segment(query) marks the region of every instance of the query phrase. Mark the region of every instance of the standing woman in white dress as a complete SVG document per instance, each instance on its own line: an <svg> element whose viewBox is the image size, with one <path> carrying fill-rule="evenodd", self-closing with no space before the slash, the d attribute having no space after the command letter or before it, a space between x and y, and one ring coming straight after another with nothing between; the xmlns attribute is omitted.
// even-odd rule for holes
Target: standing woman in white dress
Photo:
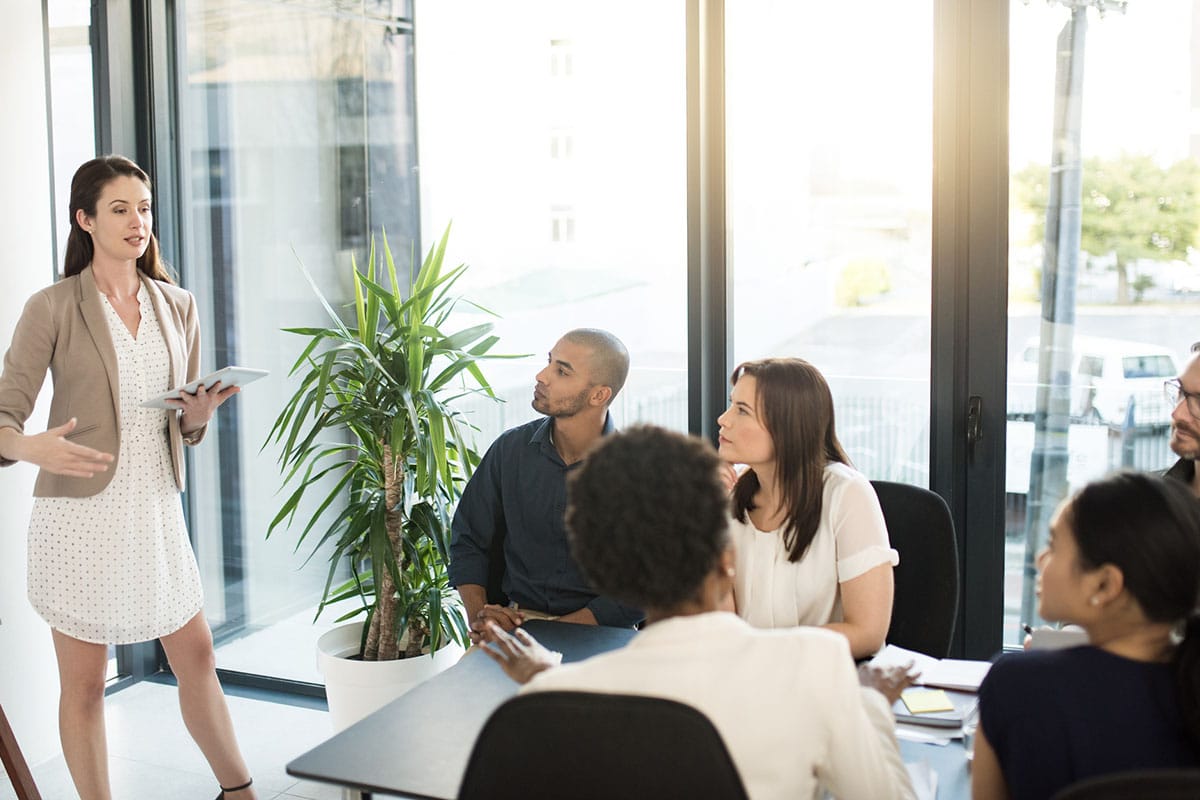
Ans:
<svg viewBox="0 0 1200 800"><path fill-rule="evenodd" d="M866 477L853 469L835 434L833 399L823 375L808 362L795 358L772 358L742 363L732 373L731 405L719 418L719 454L729 465L746 465L733 485L731 534L736 548L737 570L734 594L737 613L755 627L823 626L846 635L855 659L867 658L883 646L891 617L894 584L893 569L900 559L891 545L876 494Z"/></svg>
<svg viewBox="0 0 1200 800"><path fill-rule="evenodd" d="M174 285L162 265L152 226L150 180L144 171L124 157L106 156L84 163L73 177L70 202L71 224L63 279L30 297L18 323L0 375L0 466L25 461L39 467L29 532L28 587L30 603L51 628L60 677L59 729L65 758L81 800L110 800L103 702L108 645L160 639L177 680L183 718L228 800L250 800L255 797L216 674L211 632L202 611L203 599L197 566L186 534L179 495L184 486L183 444L198 444L216 408L238 390L216 386L173 402L175 410L141 408L142 401L199 377L199 333L194 296ZM54 387L47 432L27 435L23 428L49 370Z"/></svg>

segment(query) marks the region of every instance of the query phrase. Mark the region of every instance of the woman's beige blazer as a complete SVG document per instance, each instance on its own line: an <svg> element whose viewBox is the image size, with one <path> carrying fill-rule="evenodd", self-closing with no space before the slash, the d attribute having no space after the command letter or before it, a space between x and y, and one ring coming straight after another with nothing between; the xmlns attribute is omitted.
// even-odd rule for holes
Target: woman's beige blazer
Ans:
<svg viewBox="0 0 1200 800"><path fill-rule="evenodd" d="M27 303L17 325L0 376L0 427L11 427L22 433L49 368L54 386L48 423L53 428L77 417L77 426L69 438L73 441L119 457L120 443L119 386L116 353L90 265L77 275L62 280L34 294ZM200 377L200 347L196 303L190 292L139 274L150 296L170 357L170 386L178 386ZM40 470L34 488L35 497L87 497L98 493L108 485L116 468L115 460L108 470L88 478L66 477ZM185 475L183 445L198 443L206 428L190 433L186 439L181 435L178 412L167 411L168 435L176 484L182 492ZM15 463L0 457L0 467Z"/></svg>

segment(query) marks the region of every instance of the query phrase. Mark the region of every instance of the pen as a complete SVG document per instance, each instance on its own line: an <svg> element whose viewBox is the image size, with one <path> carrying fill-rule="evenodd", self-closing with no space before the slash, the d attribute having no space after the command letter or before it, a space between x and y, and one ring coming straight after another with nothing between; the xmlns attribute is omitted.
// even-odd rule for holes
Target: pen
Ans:
<svg viewBox="0 0 1200 800"><path fill-rule="evenodd" d="M1025 623L1022 626L1022 630L1027 634L1033 634L1033 629L1029 624Z"/></svg>

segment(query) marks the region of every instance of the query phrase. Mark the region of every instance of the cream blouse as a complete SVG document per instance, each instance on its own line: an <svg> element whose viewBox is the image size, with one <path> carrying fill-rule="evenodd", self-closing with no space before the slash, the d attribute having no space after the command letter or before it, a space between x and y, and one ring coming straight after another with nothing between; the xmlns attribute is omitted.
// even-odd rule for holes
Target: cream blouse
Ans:
<svg viewBox="0 0 1200 800"><path fill-rule="evenodd" d="M833 462L826 466L821 521L808 550L798 562L789 562L781 530L760 532L747 517L746 522L731 520L731 534L736 550L735 594L738 614L755 627L770 628L824 624L843 621L840 584L856 578L882 563L899 564L898 552L891 548L882 512L875 491L866 477L847 465Z"/></svg>

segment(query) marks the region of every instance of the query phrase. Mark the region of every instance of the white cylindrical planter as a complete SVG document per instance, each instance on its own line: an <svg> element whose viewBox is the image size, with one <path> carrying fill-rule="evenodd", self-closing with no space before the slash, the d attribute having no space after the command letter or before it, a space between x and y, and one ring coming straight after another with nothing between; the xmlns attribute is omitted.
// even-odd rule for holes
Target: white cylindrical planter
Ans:
<svg viewBox="0 0 1200 800"><path fill-rule="evenodd" d="M359 655L363 623L357 622L339 626L323 634L318 640L318 667L325 679L326 693L334 731L341 731L459 660L465 650L459 645L450 641L431 658L428 654L415 658L373 662L350 659Z"/></svg>

